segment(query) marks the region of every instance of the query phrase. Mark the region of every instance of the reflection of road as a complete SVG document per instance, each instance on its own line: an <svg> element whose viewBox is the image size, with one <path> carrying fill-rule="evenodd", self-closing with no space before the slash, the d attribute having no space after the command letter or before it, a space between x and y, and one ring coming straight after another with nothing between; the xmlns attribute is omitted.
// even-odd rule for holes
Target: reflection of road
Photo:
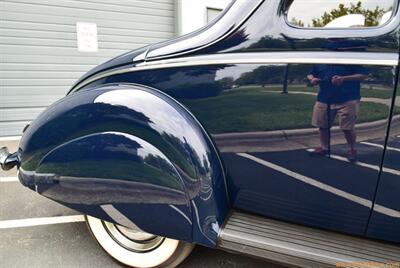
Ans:
<svg viewBox="0 0 400 268"><path fill-rule="evenodd" d="M370 102L378 104L382 104L386 105L390 107L392 102L393 101L389 98L385 99L386 98L367 97L362 97L361 101L364 102ZM299 94L308 95L317 96L317 93L315 92L301 91L290 91L290 94ZM281 92L279 91L268 90L264 90L264 92L281 94ZM395 105L400 107L400 98L397 98L395 101Z"/></svg>
<svg viewBox="0 0 400 268"><path fill-rule="evenodd" d="M249 153L225 154L225 158L230 162L240 164L242 170L246 170L248 173L247 177L252 176L256 176L255 181L261 181L269 185L267 191L284 194L290 194L286 188L295 187L300 191L307 191L309 187L338 196L346 200L371 209L377 180L380 167L383 143L383 139L374 139L357 144L358 156L358 161L355 163L351 163L346 159L347 145L332 145L332 158L324 157L313 157L304 149L276 152ZM400 152L399 148L400 138L398 137L388 142L391 150L387 150L388 157L386 159L383 173L389 176L400 176ZM378 206L379 212L394 217L400 217L400 212L386 207ZM242 161L243 157L251 161ZM293 200L296 200L297 196L293 196Z"/></svg>
<svg viewBox="0 0 400 268"><path fill-rule="evenodd" d="M258 132L249 132L227 133L211 135L218 146L220 151L224 153L233 152L237 153L242 152L265 152L284 151L310 148L319 146L320 142L317 128L307 128L305 129L297 129L281 130ZM368 142L371 139L377 140L385 135L388 123L386 119L383 119L372 122L368 122L356 124L357 140ZM343 133L338 126L334 126L331 131L331 144L344 144L344 140ZM391 131L396 133L400 132L400 115L394 115L391 126ZM399 144L397 148L400 148Z"/></svg>

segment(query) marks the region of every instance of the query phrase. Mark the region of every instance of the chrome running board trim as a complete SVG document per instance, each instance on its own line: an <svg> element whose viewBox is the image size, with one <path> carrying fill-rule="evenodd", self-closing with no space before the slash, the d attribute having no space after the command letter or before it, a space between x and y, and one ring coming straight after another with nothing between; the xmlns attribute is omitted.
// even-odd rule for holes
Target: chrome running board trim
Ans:
<svg viewBox="0 0 400 268"><path fill-rule="evenodd" d="M367 267L373 263L400 263L400 246L393 245L326 231L311 228L250 215L238 212L234 212L229 219L220 233L218 247L225 250L236 252L288 265L299 267L335 267L342 265L347 265L342 267L352 267L351 263L357 267Z"/></svg>

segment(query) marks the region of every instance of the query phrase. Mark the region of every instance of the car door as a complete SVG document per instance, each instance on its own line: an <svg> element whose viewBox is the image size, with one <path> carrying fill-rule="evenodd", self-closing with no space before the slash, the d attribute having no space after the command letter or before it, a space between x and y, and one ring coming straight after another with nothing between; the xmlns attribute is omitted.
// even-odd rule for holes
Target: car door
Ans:
<svg viewBox="0 0 400 268"><path fill-rule="evenodd" d="M243 85L235 89L219 103L232 102L235 96L239 102L228 108L241 112L231 117L221 117L219 124L215 123L215 131L224 130L224 125L229 129L229 133L219 133L214 135L228 170L228 180L234 208L240 209L267 216L319 227L337 230L362 235L365 231L374 198L379 175L384 143L393 91L392 82L392 67L356 65L350 68L350 73L359 69L368 72L369 80L361 83L362 98L359 104L359 111L346 111L347 107L332 108L331 113L337 117L329 134L330 146L330 155L313 155L313 149L321 146L318 130L314 117L328 117L319 113L330 113L323 109L319 111L317 97L318 86L309 87L301 80L316 67L310 64L291 64L289 69L287 93L282 93L284 86L274 83ZM358 138L354 146L357 151L357 158L354 162L348 159L349 144L342 130L352 124L347 118L352 116L357 117L354 123L354 131ZM345 73L349 67L328 63L321 67ZM277 66L260 66L253 69L253 75L259 69L265 69L265 75L275 72L270 69ZM383 169L383 174L395 177L399 169ZM375 78L381 73L386 78ZM228 109L220 113L228 113Z"/></svg>
<svg viewBox="0 0 400 268"><path fill-rule="evenodd" d="M368 227L368 236L375 238L389 240L396 242L400 241L400 174L400 92L397 84L397 89L396 98L392 105L393 112L388 138L386 142L385 155L383 163L383 167L379 181L379 183L371 217ZM385 172L389 169L396 170L396 173L391 173ZM382 147L383 144L373 145ZM397 76L397 83L399 81Z"/></svg>
<svg viewBox="0 0 400 268"><path fill-rule="evenodd" d="M239 64L217 71L216 80L227 82L227 89L206 100L188 102L203 123L213 135L227 168L229 191L234 208L258 214L312 226L360 235L365 235L378 181L383 153L382 145L385 140L390 109L394 91L393 80L398 57L398 18L393 15L397 9L396 3L392 1L369 1L365 6L355 1L341 5L340 1L325 1L318 6L312 1L281 1L280 5L268 1L238 30L236 35L221 45L233 58L234 52L247 53L249 63L255 62L254 57L263 58L264 64ZM315 148L321 147L320 128L329 128L331 123L332 127L325 137L330 143L325 146L330 152L323 155L313 154ZM350 13L344 18L330 19L330 27L326 15L345 8L363 10L359 15ZM372 22L367 18L360 18L361 13L377 6L381 17ZM398 174L398 169L383 169L382 176L392 176ZM347 77L348 81L338 85L333 81L335 76ZM352 146L357 151L355 160L348 152ZM309 78L311 74L319 80L313 86ZM240 46L236 44L240 35L244 39ZM353 130L353 141L345 134ZM332 123L327 119L335 115L336 119ZM358 104L347 105L351 100Z"/></svg>
<svg viewBox="0 0 400 268"><path fill-rule="evenodd" d="M265 216L312 226L360 235L365 234L377 187L383 153L383 147L371 145L384 142L387 131L389 114L394 91L394 70L398 64L400 18L397 14L397 2L390 0L381 1L371 0L364 7L353 0L342 6L339 0L320 1L317 7L314 1L302 0L265 1L246 15L246 19L237 23L223 36L203 48L196 49L190 54L163 61L165 69L156 68L150 72L142 71L107 78L107 82L125 81L145 84L161 90L179 101L197 118L214 140L224 164L229 198L233 208ZM315 154L314 149L321 146L319 128L331 129L324 136L326 150L331 151L322 155ZM343 14L337 8L348 14L345 18L325 18L324 14ZM350 13L377 14L363 21L365 25L360 25L360 15ZM357 153L349 156L349 136ZM392 174L398 171L387 169L383 172ZM343 129L354 134L345 136ZM320 27L332 22L333 27ZM310 74L318 80L313 83ZM313 18L320 18L314 25ZM337 120L326 120L335 116ZM378 11L372 12L377 5Z"/></svg>

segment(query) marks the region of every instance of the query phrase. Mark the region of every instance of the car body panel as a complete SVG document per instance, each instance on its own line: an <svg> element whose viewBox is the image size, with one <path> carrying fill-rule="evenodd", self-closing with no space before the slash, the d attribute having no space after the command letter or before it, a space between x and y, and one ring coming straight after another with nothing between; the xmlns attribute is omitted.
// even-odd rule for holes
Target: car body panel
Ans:
<svg viewBox="0 0 400 268"><path fill-rule="evenodd" d="M141 228L158 234L211 246L216 246L218 234L230 207L268 217L351 234L398 242L398 223L392 212L398 210L397 198L384 199L387 185L398 184L399 169L389 155L385 155L385 146L370 146L371 143L385 142L391 114L394 121L399 115L392 112L395 91L394 76L398 72L400 21L398 6L394 8L396 15L382 27L351 29L308 29L292 27L286 21L285 11L292 1L278 1L244 1L233 4L224 16L194 34L130 52L97 67L79 80L64 99L52 106L31 125L22 138L20 152L22 159L21 180L27 185L34 186L41 164L59 163L58 157L74 150L82 143L101 149L108 138L112 145L100 152L114 156L100 158L103 162L121 157L112 153L121 143L131 147L137 143L158 155L166 164L158 167L159 172L171 171L172 177L169 181L179 186L176 190L185 192L157 207L149 208L151 198L145 199L131 214L129 206L122 206L115 200L109 203ZM360 74L349 69L361 70L368 78L359 85L362 89L360 117L356 125L360 155L358 163L350 163L346 158L346 142L340 130L334 127L329 136L333 153L328 157L312 158L308 150L318 145L318 132L311 125L311 116L318 89L307 86L305 79L316 66L328 72L333 69L348 75ZM156 218L134 219L139 214L142 218L145 210L175 212L165 205L172 205L180 211L180 217L171 217L182 225L182 229L168 232L154 222ZM97 203L95 208L85 208L83 200L76 200L74 208L107 220L112 220ZM385 217L389 231L376 231L382 224L374 224L376 217ZM57 191L65 191L57 186L54 191L38 188L41 193L56 200ZM94 100L99 96L110 108L98 109ZM97 179L82 167L80 176L74 177ZM57 170L44 169L42 176L56 174ZM195 188L192 194L188 181L194 180ZM174 155L175 151L184 160L178 162ZM188 219L189 215L192 228L189 235ZM238 7L245 7L243 14L238 13ZM165 131L174 141L162 135ZM396 176L391 181L384 176ZM58 201L70 205L67 199ZM372 220L368 230L368 223L372 213ZM164 217L170 217L171 213L165 212Z"/></svg>
<svg viewBox="0 0 400 268"><path fill-rule="evenodd" d="M228 210L223 170L213 145L195 119L180 105L162 93L142 86L116 84L104 86L70 95L51 106L34 121L25 132L20 144L20 151L22 155L19 177L23 183L43 195L87 214L102 218L111 206L145 231L187 241L193 241L210 246L215 245L218 233ZM111 213L105 220L114 221ZM168 229L164 226L180 226Z"/></svg>
<svg viewBox="0 0 400 268"><path fill-rule="evenodd" d="M400 184L399 179L400 175L382 173L380 179L375 200L375 204L371 214L371 218L368 225L367 236L374 238L385 238L396 242L400 241L400 234L399 230L400 222ZM393 116L386 144L385 155L383 161L383 166L390 166L397 170L400 170L400 118L398 117L400 100L399 81L399 69L397 72L396 94L396 98L393 103ZM392 210L386 210L387 214L380 213L388 207Z"/></svg>
<svg viewBox="0 0 400 268"><path fill-rule="evenodd" d="M373 164L378 170L366 169L340 161L310 158L306 150L317 145L315 133L312 135L311 124L307 120L277 123L277 119L288 116L294 117L307 106L312 107L315 89L304 87L299 88L299 83L313 66L309 64L293 64L289 73L289 95L281 94L286 64L223 64L191 67L146 70L115 75L99 80L99 84L114 83L118 81L127 83L134 82L157 88L182 103L196 116L211 135L217 145L227 169L227 177L229 193L234 208L267 216L317 227L361 235L365 233L378 181L379 170L383 150L378 148L363 148L365 152L362 160ZM393 67L368 66L372 75L378 78L374 83L381 84L385 89L381 97L379 90L375 98L385 101L393 95L392 76ZM390 109L383 104L376 104L382 115L375 114L379 119L375 129L359 129L362 140L378 139L386 134L388 113ZM301 175L306 175L305 179L289 175L262 165L251 159L244 158L240 154L250 155ZM334 146L339 150L339 157L344 157L344 140L336 130ZM264 117L265 122L252 122L259 117ZM232 73L235 77L235 83L242 84L235 89ZM303 128L300 134L296 134L296 128ZM297 109L292 112L288 110L291 105ZM281 129L288 129L285 134L280 134ZM362 118L367 126L369 118ZM297 92L306 89L304 95ZM304 102L300 106L295 103ZM279 118L274 119L274 113Z"/></svg>

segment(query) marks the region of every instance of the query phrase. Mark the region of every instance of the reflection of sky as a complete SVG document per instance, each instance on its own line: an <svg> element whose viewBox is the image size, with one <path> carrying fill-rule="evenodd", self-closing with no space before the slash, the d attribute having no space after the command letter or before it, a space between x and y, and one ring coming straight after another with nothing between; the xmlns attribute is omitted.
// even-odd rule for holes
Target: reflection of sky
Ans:
<svg viewBox="0 0 400 268"><path fill-rule="evenodd" d="M328 12L333 9L338 7L339 4L342 3L346 6L350 6L350 3L356 4L360 1L362 2L362 7L369 9L374 9L378 6L386 10L393 6L394 0L295 0L289 9L288 16L289 21L294 17L297 19L301 19L306 25L312 23L312 19L319 18L325 13L323 12Z"/></svg>
<svg viewBox="0 0 400 268"><path fill-rule="evenodd" d="M124 152L135 155L139 154L136 152L138 152L137 148L131 148L131 147L126 145L126 144L121 143L121 144L107 146L107 150L113 152ZM126 137L130 139L132 139L128 136L123 135Z"/></svg>
<svg viewBox="0 0 400 268"><path fill-rule="evenodd" d="M253 71L258 66L254 66L252 69L250 65L234 65L236 66L228 67L224 68L217 71L216 74L216 80L219 80L226 77L232 77L236 80L237 79L245 72Z"/></svg>
<svg viewBox="0 0 400 268"><path fill-rule="evenodd" d="M216 74L216 80L219 80L226 77L233 77L235 80L239 78L243 73L247 72L251 72L260 67L260 65L259 65L239 64L241 65L229 66L231 67L226 67L217 71ZM285 66L285 64L270 64L267 66Z"/></svg>
<svg viewBox="0 0 400 268"><path fill-rule="evenodd" d="M163 156L163 154L156 148L144 141L139 138L136 137L129 134L121 133L116 134L116 135L125 137L126 138L132 141L136 144L137 143L133 149L131 145L130 145L122 143L119 144L107 146L107 150L109 151L116 152L124 152L133 155L137 155L144 159L146 157L149 155L159 156ZM112 133L114 132L110 132L108 133Z"/></svg>
<svg viewBox="0 0 400 268"><path fill-rule="evenodd" d="M142 158L143 159L150 155L158 156L162 156L163 158L163 155L158 149L151 145L145 142L138 138L131 135L125 134L120 134L127 138L135 142L139 143L141 147L136 150L135 149L136 154ZM127 152L131 152L134 150L127 148L124 150Z"/></svg>
<svg viewBox="0 0 400 268"><path fill-rule="evenodd" d="M174 88L175 85L176 87L176 81L178 81L182 84L191 83L200 83L204 81L208 81L209 79L213 79L213 75L214 75L212 72L193 76L194 75L188 75L186 71L180 71L174 73L167 78L169 79L162 82L157 83L157 88Z"/></svg>

